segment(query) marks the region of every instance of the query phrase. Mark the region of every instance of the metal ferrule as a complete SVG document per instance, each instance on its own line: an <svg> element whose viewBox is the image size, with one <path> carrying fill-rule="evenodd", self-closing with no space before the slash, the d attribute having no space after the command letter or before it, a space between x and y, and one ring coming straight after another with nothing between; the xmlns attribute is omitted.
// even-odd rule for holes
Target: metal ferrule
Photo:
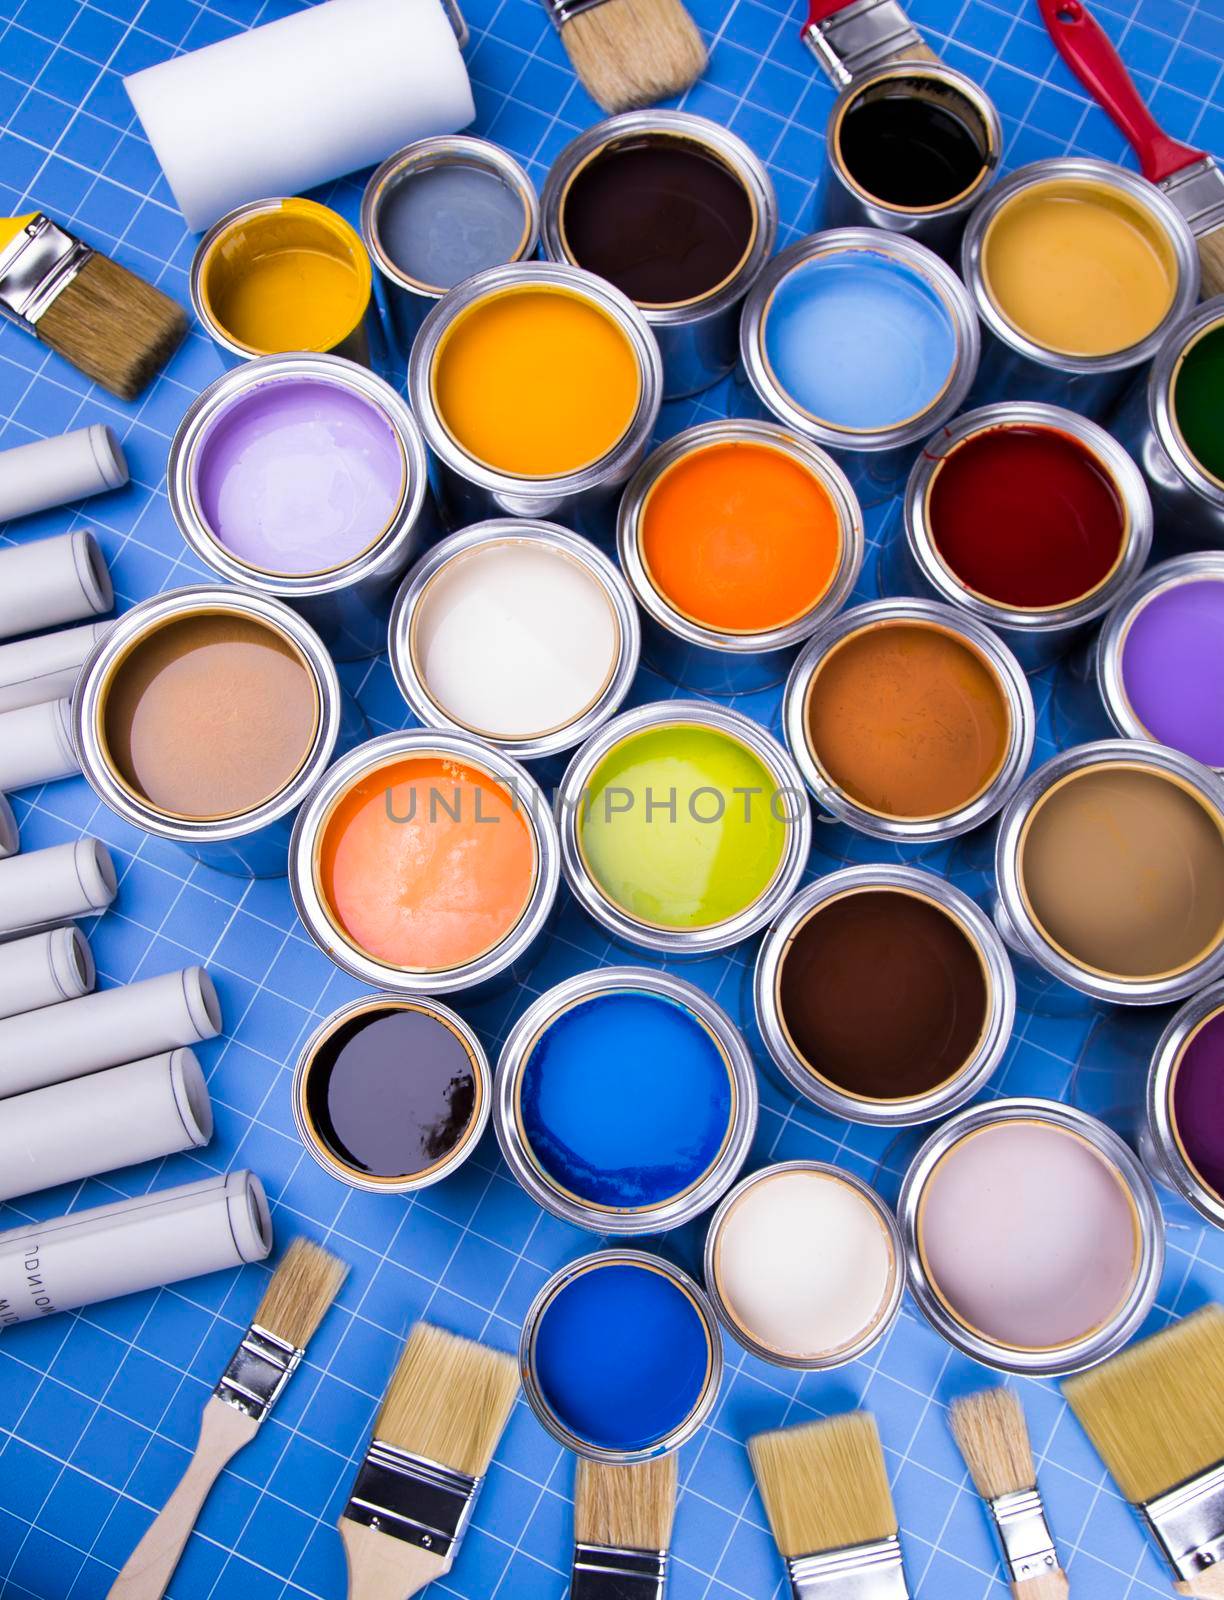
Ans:
<svg viewBox="0 0 1224 1600"><path fill-rule="evenodd" d="M604 2L604 0L544 0L545 10L558 33L566 22L593 9Z"/></svg>
<svg viewBox="0 0 1224 1600"><path fill-rule="evenodd" d="M831 80L840 87L850 83L865 73L889 60L908 55L924 41L896 0L856 0L822 22L810 21L802 29L802 39Z"/></svg>
<svg viewBox="0 0 1224 1600"><path fill-rule="evenodd" d="M358 1472L343 1518L427 1551L441 1559L451 1557L467 1529L477 1493L483 1481L407 1452L375 1437Z"/></svg>
<svg viewBox="0 0 1224 1600"><path fill-rule="evenodd" d="M610 1546L576 1543L570 1587L570 1600L663 1600L669 1552L618 1548Z"/></svg>
<svg viewBox="0 0 1224 1600"><path fill-rule="evenodd" d="M1209 1188L1189 1161L1173 1112L1173 1088L1176 1073L1188 1047L1201 1028L1224 1011L1224 982L1218 982L1194 996L1174 1015L1155 1046L1147 1079L1144 1113L1139 1130L1139 1153L1157 1181L1171 1188L1213 1226L1224 1229L1224 1196Z"/></svg>
<svg viewBox="0 0 1224 1600"><path fill-rule="evenodd" d="M1177 1579L1186 1584L1218 1566L1224 1558L1224 1461L1196 1477L1137 1508L1150 1529L1157 1544Z"/></svg>
<svg viewBox="0 0 1224 1600"><path fill-rule="evenodd" d="M881 1540L814 1555L788 1559L787 1564L793 1600L910 1600L899 1539L896 1535Z"/></svg>
<svg viewBox="0 0 1224 1600"><path fill-rule="evenodd" d="M993 1517L1009 1583L1017 1584L1056 1570L1059 1564L1039 1491L1035 1488L1009 1493L987 1502Z"/></svg>
<svg viewBox="0 0 1224 1600"><path fill-rule="evenodd" d="M302 1359L305 1352L255 1323L245 1334L214 1391L216 1396L258 1422L262 1421L277 1399Z"/></svg>
<svg viewBox="0 0 1224 1600"><path fill-rule="evenodd" d="M1224 226L1224 176L1214 158L1206 155L1203 160L1180 170L1158 185L1172 201L1198 239Z"/></svg>
<svg viewBox="0 0 1224 1600"><path fill-rule="evenodd" d="M35 332L38 321L59 294L72 280L94 252L90 246L68 233L44 215L38 214L0 255L0 312L30 332Z"/></svg>

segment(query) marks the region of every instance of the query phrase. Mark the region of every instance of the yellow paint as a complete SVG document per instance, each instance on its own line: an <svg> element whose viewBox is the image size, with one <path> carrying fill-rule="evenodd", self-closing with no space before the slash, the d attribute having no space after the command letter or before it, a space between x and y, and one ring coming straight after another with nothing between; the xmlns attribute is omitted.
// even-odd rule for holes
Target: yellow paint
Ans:
<svg viewBox="0 0 1224 1600"><path fill-rule="evenodd" d="M983 244L983 269L987 291L999 311L1016 330L1049 351L1076 356L1101 356L1120 352L1143 340L1158 326L1172 305L1178 284L1178 268L1172 245L1154 215L1128 195L1088 180L1053 179L1022 191L1002 205L987 229Z"/></svg>
<svg viewBox="0 0 1224 1600"><path fill-rule="evenodd" d="M242 217L223 230L210 246L200 269L200 295L206 311L224 335L255 355L299 350L328 351L341 344L363 319L371 295L372 268L360 238L341 216L314 202L289 198L268 209Z"/></svg>
<svg viewBox="0 0 1224 1600"><path fill-rule="evenodd" d="M627 432L637 410L641 384L638 360L630 339L609 315L588 299L565 290L526 286L492 294L460 315L440 341L432 373L433 396L443 425L463 451L496 470L521 477L548 477L571 473L605 456Z"/></svg>

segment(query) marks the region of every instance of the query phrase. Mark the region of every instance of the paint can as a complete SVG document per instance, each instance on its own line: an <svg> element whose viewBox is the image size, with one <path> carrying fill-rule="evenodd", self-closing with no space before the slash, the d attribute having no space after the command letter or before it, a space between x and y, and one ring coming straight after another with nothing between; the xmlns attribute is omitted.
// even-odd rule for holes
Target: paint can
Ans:
<svg viewBox="0 0 1224 1600"><path fill-rule="evenodd" d="M637 609L620 570L588 540L550 522L506 518L486 521L445 538L417 563L402 584L392 613L389 649L395 679L412 713L427 726L467 730L521 760L536 760L579 744L616 712L631 685L639 660L640 634Z"/></svg>
<svg viewBox="0 0 1224 1600"><path fill-rule="evenodd" d="M1224 546L1224 447L1221 443L1218 418L1224 409L1224 296L1218 296L1191 310L1169 329L1147 372L1126 396L1112 424L1145 476L1156 510L1158 544L1169 551Z"/></svg>
<svg viewBox="0 0 1224 1600"><path fill-rule="evenodd" d="M748 1154L757 1125L758 1093L751 1055L731 1017L695 986L661 971L637 967L609 967L568 978L539 996L513 1025L497 1063L494 1119L501 1152L518 1183L545 1210L564 1221L605 1235L660 1233L681 1226L712 1207L733 1183Z"/></svg>
<svg viewBox="0 0 1224 1600"><path fill-rule="evenodd" d="M779 221L776 195L766 167L738 135L710 120L683 111L632 110L597 123L566 145L553 162L541 196L542 242L546 258L583 268L611 282L636 304L657 337L662 355L664 398L674 399L702 392L735 367L740 305L773 250Z"/></svg>
<svg viewBox="0 0 1224 1600"><path fill-rule="evenodd" d="M1155 1047L1148 1075L1144 1117L1139 1130L1139 1151L1156 1180L1175 1192L1212 1226L1224 1229L1224 1130L1219 1111L1221 1087L1224 1082L1224 984L1217 983L1191 998L1170 1021Z"/></svg>
<svg viewBox="0 0 1224 1600"><path fill-rule="evenodd" d="M848 867L817 880L794 897L770 926L758 951L753 978L753 1010L764 1048L786 1084L821 1109L850 1121L884 1127L910 1126L947 1115L978 1093L1001 1064L1010 1040L1015 1012L1015 982L1005 947L986 914L966 895L942 877L910 866L876 864Z"/></svg>
<svg viewBox="0 0 1224 1600"><path fill-rule="evenodd" d="M734 945L765 924L793 893L807 863L811 840L810 810L799 771L776 740L748 716L708 702L671 700L622 712L591 737L571 759L556 796L563 871L569 887L584 910L617 942L675 956L699 956Z"/></svg>
<svg viewBox="0 0 1224 1600"><path fill-rule="evenodd" d="M450 730L414 729L379 736L353 749L330 767L299 814L291 843L289 873L295 905L310 938L343 970L367 984L402 996L447 995L463 990L487 991L524 974L528 950L538 940L553 906L559 877L556 827L537 783L510 757L468 734Z"/></svg>
<svg viewBox="0 0 1224 1600"><path fill-rule="evenodd" d="M1039 402L1004 402L963 413L927 442L910 475L903 505L907 582L989 625L1030 671L1038 669L1066 651L1133 584L1149 555L1152 537L1152 506L1136 464L1105 429L1073 412Z"/></svg>
<svg viewBox="0 0 1224 1600"><path fill-rule="evenodd" d="M906 1281L905 1253L897 1223L879 1195L858 1177L827 1162L796 1160L766 1166L743 1179L722 1201L710 1222L704 1253L704 1281L718 1319L737 1344L759 1359L792 1370L825 1372L862 1358L886 1336L899 1314Z"/></svg>
<svg viewBox="0 0 1224 1600"><path fill-rule="evenodd" d="M821 809L859 832L898 843L928 844L958 837L992 818L1017 790L1030 760L1035 736L1035 711L1029 684L1015 656L991 630L964 612L928 599L889 599L855 607L826 622L802 650L787 681L782 710L786 744Z"/></svg>
<svg viewBox="0 0 1224 1600"><path fill-rule="evenodd" d="M408 378L410 401L436 463L440 505L452 528L497 516L552 519L585 533L608 532L617 496L645 453L657 419L662 389L662 369L657 340L641 313L618 290L589 273L567 265L541 262L506 265L477 275L446 294L428 314L413 345Z"/></svg>
<svg viewBox="0 0 1224 1600"><path fill-rule="evenodd" d="M620 565L643 612L647 660L675 682L708 694L742 692L784 679L797 645L846 602L861 569L864 544L862 518L856 497L842 470L824 450L774 424L729 418L685 429L652 452L627 487L619 506L617 542Z"/></svg>
<svg viewBox="0 0 1224 1600"><path fill-rule="evenodd" d="M360 236L339 214L315 201L294 197L253 201L230 211L205 232L193 256L188 282L192 308L216 345L232 361L295 351L330 353L367 365L371 356L368 326L372 301L372 268Z"/></svg>
<svg viewBox="0 0 1224 1600"><path fill-rule="evenodd" d="M454 1011L436 1001L384 993L352 1000L327 1016L302 1048L294 1069L291 1095L295 1125L303 1146L321 1168L349 1187L379 1194L411 1194L443 1180L473 1155L489 1117L493 1084L485 1051L472 1029Z"/></svg>
<svg viewBox="0 0 1224 1600"><path fill-rule="evenodd" d="M213 572L229 581L287 601L307 618L341 660L362 658L383 649L392 596L405 570L435 534L436 522L421 431L403 399L377 375L334 355L287 354L252 361L214 381L189 407L172 441L166 470L171 511L190 550Z"/></svg>
<svg viewBox="0 0 1224 1600"><path fill-rule="evenodd" d="M505 150L485 139L457 134L422 138L391 155L374 173L366 186L361 207L361 235L379 274L394 338L400 354L406 358L422 319L445 293L478 271L534 256L539 239L539 207L534 187L523 167Z"/></svg>
<svg viewBox="0 0 1224 1600"><path fill-rule="evenodd" d="M971 216L962 241L961 274L986 330L975 399L1043 399L1095 417L1108 410L1135 369L1152 359L1170 330L1198 300L1200 276L1194 236L1176 208L1160 189L1126 168L1096 158L1053 157L1023 167L995 185ZM1128 297L1117 294L1119 278L1131 285Z"/></svg>
<svg viewBox="0 0 1224 1600"><path fill-rule="evenodd" d="M1182 1000L1224 974L1224 780L1177 750L1141 741L1103 740L1065 751L1041 765L1011 799L1000 820L995 861L997 896L993 914L1004 939L1046 993L1053 981L1098 1000L1125 1005L1165 1004Z"/></svg>
<svg viewBox="0 0 1224 1600"><path fill-rule="evenodd" d="M675 1451L695 1435L717 1401L723 1367L722 1341L718 1323L705 1293L688 1275L661 1257L640 1250L608 1249L585 1255L552 1275L539 1292L525 1316L518 1352L524 1395L539 1424L560 1444L586 1458L617 1465L647 1460Z"/></svg>
<svg viewBox="0 0 1224 1600"><path fill-rule="evenodd" d="M222 871L253 877L284 875L294 815L361 718L342 691L332 661L317 634L294 610L268 595L221 585L180 588L140 602L118 619L83 664L73 700L73 733L84 774L99 799L121 819L158 838L173 841L193 857Z"/></svg>
<svg viewBox="0 0 1224 1600"><path fill-rule="evenodd" d="M854 78L841 92L829 116L826 138L829 171L818 200L818 227L871 226L906 235L952 261L968 216L998 172L1002 147L1002 129L997 109L982 88L956 69L933 61L891 61Z"/></svg>
<svg viewBox="0 0 1224 1600"><path fill-rule="evenodd" d="M1065 1375L1092 1366L1118 1350L1137 1332L1154 1303L1164 1259L1164 1224L1152 1183L1131 1149L1103 1123L1077 1109L1041 1098L1013 1098L966 1108L936 1130L918 1151L904 1179L898 1205L912 1295L929 1322L957 1349L989 1367L1033 1377Z"/></svg>

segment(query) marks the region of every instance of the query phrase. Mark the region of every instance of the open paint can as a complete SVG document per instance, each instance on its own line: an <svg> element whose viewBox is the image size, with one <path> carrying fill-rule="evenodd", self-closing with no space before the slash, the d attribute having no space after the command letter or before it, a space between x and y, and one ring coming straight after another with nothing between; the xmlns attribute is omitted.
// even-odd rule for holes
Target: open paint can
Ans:
<svg viewBox="0 0 1224 1600"><path fill-rule="evenodd" d="M996 921L1008 945L1048 977L1096 999L1135 1006L1180 1001L1224 974L1224 781L1209 769L1166 746L1127 740L1106 740L1073 748L1042 764L1015 795L1001 817L996 849Z"/></svg>
<svg viewBox="0 0 1224 1600"><path fill-rule="evenodd" d="M939 1128L921 1147L905 1177L898 1204L913 1296L928 1320L953 1346L988 1366L1033 1377L1067 1374L1087 1368L1116 1352L1138 1331L1155 1300L1164 1258L1164 1224L1152 1184L1131 1149L1101 1121L1071 1107L1039 1098L1014 1098L965 1109Z"/></svg>
<svg viewBox="0 0 1224 1600"><path fill-rule="evenodd" d="M748 716L707 702L671 700L622 712L580 747L565 773L556 800L563 869L571 891L588 914L617 941L674 955L701 955L736 944L769 921L794 891L806 865L811 843L810 809L800 773L778 742Z"/></svg>
<svg viewBox="0 0 1224 1600"><path fill-rule="evenodd" d="M645 616L646 656L653 666L687 687L714 694L767 686L784 678L797 645L846 602L863 561L863 525L857 499L843 472L823 449L773 424L728 418L684 430L653 451L627 487L618 512L618 552L621 566Z"/></svg>
<svg viewBox="0 0 1224 1600"><path fill-rule="evenodd" d="M961 273L987 331L977 392L981 399L1042 399L1092 415L1101 415L1117 397L1134 370L1152 358L1171 329L1197 301L1201 277L1192 231L1163 190L1123 167L1095 158L1055 157L1030 164L998 183L974 211L963 238Z"/></svg>
<svg viewBox="0 0 1224 1600"><path fill-rule="evenodd" d="M959 244L967 217L997 173L1001 157L1002 131L998 112L984 90L960 72L935 61L910 60L883 64L854 78L840 94L830 114L826 136L830 175L822 186L819 207L822 227L871 226L906 235L950 259Z"/></svg>
<svg viewBox="0 0 1224 1600"><path fill-rule="evenodd" d="M1127 453L1101 427L1072 412L1038 402L1006 402L965 412L927 441L911 472L904 501L905 538L910 570L920 587L992 627L1031 671L1060 655L1134 583L1151 550L1152 507L1141 475Z"/></svg>
<svg viewBox="0 0 1224 1600"><path fill-rule="evenodd" d="M971 899L944 879L907 865L854 865L821 878L794 897L767 931L757 956L753 984L755 1020L770 1058L789 1086L822 1109L853 1122L894 1127L926 1122L955 1110L979 1091L999 1067L1010 1041L1015 1011L1015 983L1006 951L991 922Z"/></svg>
<svg viewBox="0 0 1224 1600"><path fill-rule="evenodd" d="M550 522L505 518L480 523L440 541L410 572L397 596L390 628L390 659L397 683L413 714L426 726L463 728L521 760L539 759L580 743L617 711L633 680L639 657L640 634L637 609L620 570L589 541Z"/></svg>
<svg viewBox="0 0 1224 1600"><path fill-rule="evenodd" d="M552 165L541 198L544 253L552 260L568 262L609 281L638 307L658 339L663 361L665 399L704 391L735 366L740 305L773 250L778 224L777 200L766 167L737 135L708 119L679 111L633 110L595 124L564 147Z"/></svg>
<svg viewBox="0 0 1224 1600"><path fill-rule="evenodd" d="M821 628L801 651L788 680L782 708L786 742L810 790L825 812L860 832L896 842L929 843L958 837L993 817L1020 785L1034 747L1035 713L1029 684L1015 656L989 628L963 612L931 600L899 599L874 602L845 611Z"/></svg>
<svg viewBox="0 0 1224 1600"><path fill-rule="evenodd" d="M904 1247L894 1218L879 1196L856 1176L824 1162L795 1160L765 1167L744 1178L723 1200L710 1223L704 1253L704 1276L708 1294L721 1323L741 1347L763 1360L794 1370L827 1371L863 1357L888 1333L899 1312L906 1280Z"/></svg>
<svg viewBox="0 0 1224 1600"><path fill-rule="evenodd" d="M365 657L382 649L392 596L405 570L434 535L436 522L421 431L403 399L382 379L352 362L326 355L291 354L255 360L220 377L191 404L171 443L166 477L172 513L189 548L218 576L288 601L315 626L340 660Z"/></svg>
<svg viewBox="0 0 1224 1600"><path fill-rule="evenodd" d="M479 273L445 295L427 316L414 343L409 366L409 397L437 466L440 503L452 527L500 516L551 519L588 533L608 530L615 500L644 455L658 415L662 389L660 348L641 312L611 284L573 266L539 262L508 265Z"/></svg>
<svg viewBox="0 0 1224 1600"><path fill-rule="evenodd" d="M1218 296L1193 309L1169 329L1145 378L1126 396L1113 425L1144 473L1157 512L1157 535L1161 546L1171 550L1224 547L1224 370L1224 296Z"/></svg>
<svg viewBox="0 0 1224 1600"><path fill-rule="evenodd" d="M475 1150L489 1117L492 1094L488 1060L474 1032L456 1013L435 1001L385 993L353 1000L329 1015L302 1048L293 1075L292 1102L297 1132L309 1154L326 1171L348 1186L374 1193L411 1193L437 1183L457 1169Z"/></svg>
<svg viewBox="0 0 1224 1600"><path fill-rule="evenodd" d="M419 139L391 156L371 175L361 207L361 232L367 248L378 269L397 348L406 359L422 319L444 293L480 271L533 256L539 239L539 207L531 179L509 153L487 140L456 133Z"/></svg>
<svg viewBox="0 0 1224 1600"><path fill-rule="evenodd" d="M979 323L963 284L947 264L921 244L874 228L842 228L814 234L783 250L768 263L745 302L740 331L741 356L750 385L769 417L833 454L866 506L887 498L904 479L917 444L961 408L978 367Z"/></svg>
<svg viewBox="0 0 1224 1600"><path fill-rule="evenodd" d="M724 1363L718 1323L706 1295L688 1275L662 1258L639 1250L609 1249L584 1256L554 1274L542 1288L525 1316L518 1353L524 1394L537 1420L554 1439L579 1455L611 1464L627 1464L671 1453L693 1437L712 1410L718 1395Z"/></svg>
<svg viewBox="0 0 1224 1600"><path fill-rule="evenodd" d="M73 733L83 772L98 797L121 818L157 838L171 840L211 867L247 876L273 876L285 873L293 817L334 756L345 719L344 701L334 665L317 634L293 609L268 596L220 585L176 589L139 603L118 619L84 663L73 699Z"/></svg>
<svg viewBox="0 0 1224 1600"><path fill-rule="evenodd" d="M758 1096L751 1055L728 1015L692 984L656 970L614 966L571 977L542 994L513 1025L497 1064L495 1127L504 1158L520 1185L546 1210L565 1221L604 1234L647 1234L676 1228L713 1206L734 1180L747 1156L756 1127Z"/></svg>
<svg viewBox="0 0 1224 1600"><path fill-rule="evenodd" d="M291 849L290 883L298 913L314 942L341 968L366 983L402 995L438 995L487 986L517 969L540 934L554 902L559 874L556 829L542 792L527 772L503 753L463 732L414 728L369 740L332 765L297 818Z"/></svg>
<svg viewBox="0 0 1224 1600"><path fill-rule="evenodd" d="M189 286L193 310L216 344L230 356L241 359L294 351L333 353L364 364L370 360L367 320L371 307L373 269L361 238L339 214L314 201L294 197L253 201L226 214L203 235L192 261Z"/></svg>
<svg viewBox="0 0 1224 1600"><path fill-rule="evenodd" d="M1174 1190L1211 1224L1224 1229L1224 984L1217 983L1189 1000L1172 1019L1155 1048L1148 1078L1144 1122L1140 1132L1140 1149L1157 1180Z"/></svg>

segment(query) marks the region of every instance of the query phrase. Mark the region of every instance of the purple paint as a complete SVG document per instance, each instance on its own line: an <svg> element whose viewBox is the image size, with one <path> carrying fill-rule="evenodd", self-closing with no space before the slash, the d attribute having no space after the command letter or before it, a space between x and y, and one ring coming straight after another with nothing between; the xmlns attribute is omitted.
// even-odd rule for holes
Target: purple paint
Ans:
<svg viewBox="0 0 1224 1600"><path fill-rule="evenodd" d="M203 518L216 540L238 560L262 571L290 577L320 573L345 565L366 551L390 525L405 491L405 461L398 437L384 413L374 403L331 382L301 378L266 382L239 395L204 435L198 450L194 476L195 495Z"/></svg>
<svg viewBox="0 0 1224 1600"><path fill-rule="evenodd" d="M1155 740L1181 751L1211 767L1224 767L1224 581L1205 579L1174 584L1157 592L1140 606L1126 631L1121 660L1123 687L1137 717Z"/></svg>
<svg viewBox="0 0 1224 1600"><path fill-rule="evenodd" d="M1193 1036L1184 1051L1173 1078L1171 1093L1171 1107L1174 1125L1188 1159L1208 1188L1224 1200L1224 1013L1223 1009L1210 1016Z"/></svg>

